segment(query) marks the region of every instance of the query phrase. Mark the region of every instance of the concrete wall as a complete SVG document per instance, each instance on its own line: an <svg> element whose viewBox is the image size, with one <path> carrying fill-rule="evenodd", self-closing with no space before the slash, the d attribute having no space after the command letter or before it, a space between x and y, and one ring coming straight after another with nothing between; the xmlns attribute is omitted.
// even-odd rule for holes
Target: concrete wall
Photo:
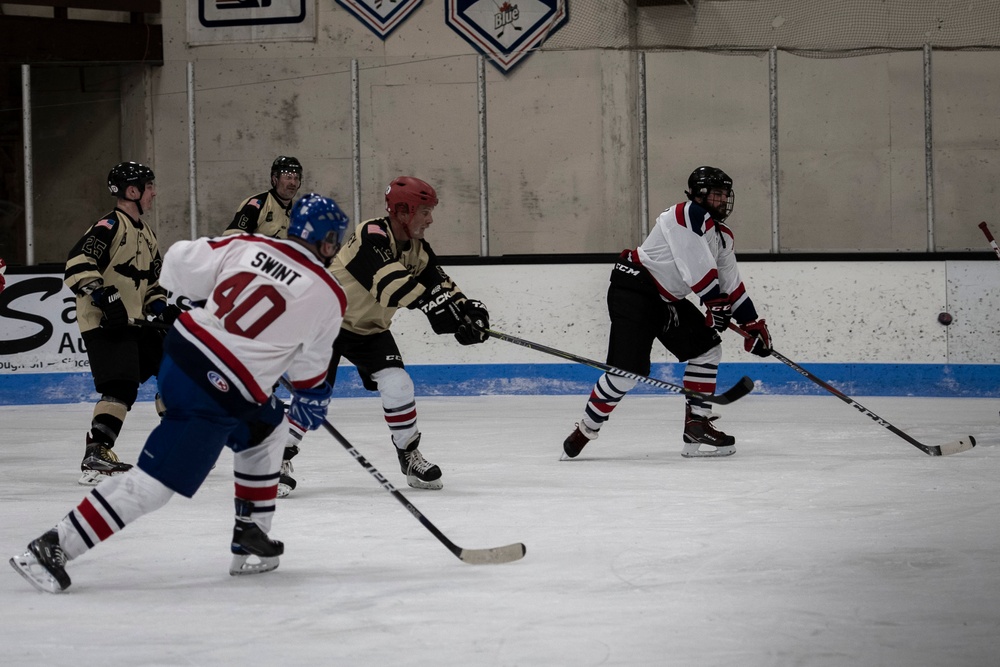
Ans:
<svg viewBox="0 0 1000 667"><path fill-rule="evenodd" d="M278 154L296 155L306 166L304 189L330 194L352 212L350 62L360 64L362 218L382 213L384 184L397 173L413 173L435 184L441 197L434 237L438 254L480 254L480 227L476 53L443 22L443 0L427 0L384 42L334 2L319 1L317 41L191 47L185 41L187 1L164 0L162 14L166 62L143 77L123 71L119 109L103 114L99 102L55 108L40 119L39 132L48 137L57 124L81 127L51 168L35 169L39 262L63 262L69 239L109 207L110 199L81 199L78 194L102 183L113 159L107 137L118 131L122 159L147 159L158 175L159 195L153 217L164 245L190 235L186 70L189 60L195 66L198 234L219 233L242 198L267 187L269 162ZM772 243L768 66L766 51L727 56L703 51L651 51L646 55L650 210L640 211L637 56L629 50L577 48L600 33L603 43L619 47L633 40L624 3L573 0L569 23L547 45L506 75L487 66L489 245L491 255L613 252L641 241L641 228L682 197L687 174L700 163L722 166L736 179L737 204L734 216L744 252L770 252ZM929 244L924 145L923 53L918 50L839 59L809 58L783 51L778 54L779 250L783 252L986 250L976 224L1000 209L1000 120L995 112L1000 96L1000 53L994 51L933 53L934 226ZM801 24L810 4L821 14L826 2L805 3L706 3L688 35L696 44L726 23L725 7L778 7L789 19L780 30ZM743 26L761 40L774 28L770 19ZM988 3L967 8L984 22L996 22ZM652 13L640 12L638 35L648 34ZM923 0L921 16L941 3Z"/></svg>

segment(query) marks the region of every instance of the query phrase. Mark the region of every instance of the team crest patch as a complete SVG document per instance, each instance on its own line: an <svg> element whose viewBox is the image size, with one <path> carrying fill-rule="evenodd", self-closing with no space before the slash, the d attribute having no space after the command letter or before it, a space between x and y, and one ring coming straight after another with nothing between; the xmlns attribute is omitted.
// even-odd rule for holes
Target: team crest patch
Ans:
<svg viewBox="0 0 1000 667"><path fill-rule="evenodd" d="M228 392L230 387L227 381L221 375L214 371L210 371L207 375L209 382L219 390L223 392Z"/></svg>
<svg viewBox="0 0 1000 667"><path fill-rule="evenodd" d="M359 20L374 33L383 40L406 20L413 11L421 4L423 0L335 0L339 4Z"/></svg>
<svg viewBox="0 0 1000 667"><path fill-rule="evenodd" d="M568 20L568 0L445 0L446 23L478 51L489 58L493 65L505 73L511 70L553 33L563 26Z"/></svg>

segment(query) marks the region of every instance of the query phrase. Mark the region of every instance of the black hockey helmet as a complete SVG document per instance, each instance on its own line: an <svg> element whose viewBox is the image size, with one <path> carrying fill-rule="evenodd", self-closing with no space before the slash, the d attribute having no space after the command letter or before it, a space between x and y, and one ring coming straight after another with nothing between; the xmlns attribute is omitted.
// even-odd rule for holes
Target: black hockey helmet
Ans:
<svg viewBox="0 0 1000 667"><path fill-rule="evenodd" d="M688 189L685 193L691 201L697 198L701 199L701 205L707 209L717 221L722 222L733 212L735 196L733 190L733 181L723 170L709 166L702 166L695 169L688 178ZM711 206L707 202L707 196L712 189L721 190L727 194L727 200L724 211Z"/></svg>
<svg viewBox="0 0 1000 667"><path fill-rule="evenodd" d="M303 167L297 158L289 156L278 156L273 162L271 168L271 173L272 177L276 177L279 173L293 173L299 175L301 180L303 172Z"/></svg>
<svg viewBox="0 0 1000 667"><path fill-rule="evenodd" d="M127 199L126 190L129 185L134 185L139 189L140 197L145 190L145 185L155 179L155 175L149 167L137 162L122 162L111 169L108 176L108 188L111 194L118 198Z"/></svg>

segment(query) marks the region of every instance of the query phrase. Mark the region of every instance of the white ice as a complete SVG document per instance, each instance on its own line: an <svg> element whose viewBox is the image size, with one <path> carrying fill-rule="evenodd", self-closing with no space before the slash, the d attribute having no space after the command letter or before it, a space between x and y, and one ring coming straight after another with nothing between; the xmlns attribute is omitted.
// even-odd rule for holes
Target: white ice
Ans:
<svg viewBox="0 0 1000 667"><path fill-rule="evenodd" d="M310 433L295 463L299 488L279 505L272 534L287 545L279 570L243 578L228 575L232 509L231 455L227 450L195 499L177 498L68 565L73 586L63 595L40 594L6 565L0 573L0 665L604 665L975 666L1000 664L1000 406L995 399L857 398L861 403L927 445L940 444L972 434L980 446L947 458L929 456L832 396L790 397L752 395L721 411L719 426L738 437L737 454L729 459L689 460L680 457L681 397L629 396L577 461L558 461L562 441L579 417L585 396L418 398L424 455L444 469L443 491L410 490L400 474L376 398L336 400L330 415L336 426L439 529L461 547L482 548L523 541L528 555L514 564L471 566L458 560L324 431ZM0 407L0 533L6 559L56 522L88 492L76 482L91 405ZM136 405L116 449L133 462L155 418L151 404Z"/></svg>

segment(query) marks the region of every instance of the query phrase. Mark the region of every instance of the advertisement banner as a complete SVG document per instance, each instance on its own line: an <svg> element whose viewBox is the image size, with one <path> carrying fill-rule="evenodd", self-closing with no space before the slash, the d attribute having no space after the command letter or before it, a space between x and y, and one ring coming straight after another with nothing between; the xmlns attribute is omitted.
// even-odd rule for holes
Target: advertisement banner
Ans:
<svg viewBox="0 0 1000 667"><path fill-rule="evenodd" d="M189 0L187 11L187 44L192 45L203 45L229 43L292 41L313 41L316 37L316 17L315 0Z"/></svg>

